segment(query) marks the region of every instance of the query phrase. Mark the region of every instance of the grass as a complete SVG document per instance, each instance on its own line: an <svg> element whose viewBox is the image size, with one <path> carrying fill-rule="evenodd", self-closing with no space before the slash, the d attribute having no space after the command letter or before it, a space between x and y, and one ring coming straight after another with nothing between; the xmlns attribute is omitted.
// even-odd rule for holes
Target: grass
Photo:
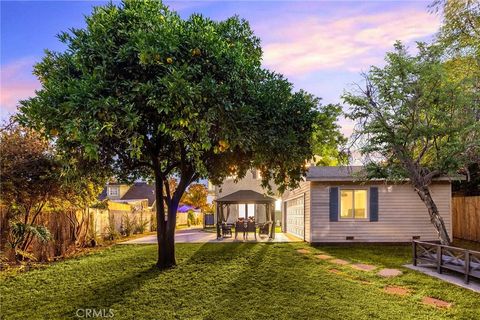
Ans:
<svg viewBox="0 0 480 320"><path fill-rule="evenodd" d="M401 267L410 260L410 247L392 246L311 247L303 243L256 243L227 243L223 244L177 244L178 267L162 272L152 268L156 258L156 245L118 245L90 255L56 263L46 268L3 278L0 283L1 309L1 319L63 319L74 318L78 308L113 309L115 319L338 319L476 319L480 313L479 294L467 290ZM390 279L379 278L375 273L356 270L348 266L337 266L313 256L321 252L351 261L373 264L379 267L401 268L405 275ZM441 309L421 304L424 295L438 298L455 304L449 309ZM383 288L388 285L407 287L412 290L411 295L404 297L390 295L383 292ZM300 255L295 249L308 248L312 252ZM330 272L331 267L340 270L340 275Z"/></svg>

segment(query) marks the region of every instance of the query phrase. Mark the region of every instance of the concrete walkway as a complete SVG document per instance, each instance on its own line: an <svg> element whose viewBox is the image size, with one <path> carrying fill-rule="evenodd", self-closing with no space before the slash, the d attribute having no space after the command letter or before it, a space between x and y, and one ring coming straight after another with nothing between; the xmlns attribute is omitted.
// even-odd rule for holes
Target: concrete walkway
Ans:
<svg viewBox="0 0 480 320"><path fill-rule="evenodd" d="M435 269L424 267L414 266L410 264L404 266L408 268L442 280L456 285L476 292L480 293L480 281L472 276L469 284L465 284L463 275L456 273L450 272L446 270L441 274L437 273Z"/></svg>
<svg viewBox="0 0 480 320"><path fill-rule="evenodd" d="M236 241L234 237L230 238L216 239L216 232L207 232L200 229L184 229L176 231L175 238L175 243L204 243L209 242L216 243L235 242L302 242L302 240L300 239L284 233L275 233L275 239L270 239L267 237L260 238L257 234L257 241L255 239L253 233L249 233L249 240L243 240L243 238L240 234ZM119 243L121 244L157 244L156 234L143 237Z"/></svg>

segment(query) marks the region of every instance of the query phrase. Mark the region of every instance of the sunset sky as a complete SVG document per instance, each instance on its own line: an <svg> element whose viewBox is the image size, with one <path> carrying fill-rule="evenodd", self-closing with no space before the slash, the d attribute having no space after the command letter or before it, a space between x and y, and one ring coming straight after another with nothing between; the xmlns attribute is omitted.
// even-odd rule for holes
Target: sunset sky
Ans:
<svg viewBox="0 0 480 320"><path fill-rule="evenodd" d="M185 18L196 11L217 21L236 14L248 20L256 34L261 39L264 52L263 66L284 74L298 89L304 89L322 98L324 103L341 103L340 95L354 83L360 81L359 73L368 70L369 66L382 64L384 54L391 49L395 40L401 40L414 47L414 41L431 39L439 27L440 18L428 12L428 5L431 1L278 1L165 1L169 6ZM44 49L62 50L64 46L54 37L57 33L72 27L78 28L84 26L83 16L91 12L92 6L104 3L96 1L1 1L1 81L0 116L3 121L15 111L18 100L32 96L39 83L31 73L33 64L41 59ZM340 123L345 134L351 134L352 124L342 119Z"/></svg>

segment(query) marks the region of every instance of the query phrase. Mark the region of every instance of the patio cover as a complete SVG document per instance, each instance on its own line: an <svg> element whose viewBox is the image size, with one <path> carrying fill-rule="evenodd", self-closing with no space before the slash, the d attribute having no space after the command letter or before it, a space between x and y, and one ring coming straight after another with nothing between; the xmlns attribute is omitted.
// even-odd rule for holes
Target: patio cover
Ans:
<svg viewBox="0 0 480 320"><path fill-rule="evenodd" d="M248 203L261 204L266 204L273 203L277 200L259 193L252 190L240 190L222 197L215 200L217 203L230 204Z"/></svg>
<svg viewBox="0 0 480 320"><path fill-rule="evenodd" d="M275 234L274 211L276 199L251 190L240 190L222 197L215 200L217 204L217 238L221 238L220 229L220 225L227 220L224 213L224 206L227 210L227 218L230 213L230 204L264 204L266 208L267 218L271 222L270 238L274 240Z"/></svg>

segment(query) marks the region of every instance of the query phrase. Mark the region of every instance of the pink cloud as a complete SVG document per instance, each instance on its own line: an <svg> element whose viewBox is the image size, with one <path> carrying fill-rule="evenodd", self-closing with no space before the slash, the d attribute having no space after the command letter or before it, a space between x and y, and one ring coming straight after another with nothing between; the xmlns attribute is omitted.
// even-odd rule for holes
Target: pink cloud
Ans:
<svg viewBox="0 0 480 320"><path fill-rule="evenodd" d="M32 75L32 71L34 60L30 58L25 58L23 59L19 59L7 64L1 66L0 75L0 117L3 119L16 112L19 100L25 99L34 95L36 89L40 88L40 84L36 78Z"/></svg>
<svg viewBox="0 0 480 320"><path fill-rule="evenodd" d="M307 17L302 20L265 21L259 29L265 34L263 45L264 53L264 65L288 76L297 76L307 73L323 70L339 70L356 72L366 69L373 64L381 63L386 51L391 49L396 39L408 43L429 36L437 31L440 23L439 18L424 11L408 9L378 13L343 13L343 15L329 18Z"/></svg>

